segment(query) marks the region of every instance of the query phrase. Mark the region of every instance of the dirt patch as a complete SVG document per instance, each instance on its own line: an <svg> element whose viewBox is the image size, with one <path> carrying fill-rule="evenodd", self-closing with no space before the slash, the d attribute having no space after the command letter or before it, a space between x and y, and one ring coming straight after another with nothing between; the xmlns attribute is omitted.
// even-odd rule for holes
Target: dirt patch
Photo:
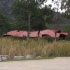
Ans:
<svg viewBox="0 0 70 70"><path fill-rule="evenodd" d="M70 57L56 57L58 58L50 59L36 60L29 60L25 61L27 60L23 61L14 61L4 62L0 62L0 70L70 70Z"/></svg>

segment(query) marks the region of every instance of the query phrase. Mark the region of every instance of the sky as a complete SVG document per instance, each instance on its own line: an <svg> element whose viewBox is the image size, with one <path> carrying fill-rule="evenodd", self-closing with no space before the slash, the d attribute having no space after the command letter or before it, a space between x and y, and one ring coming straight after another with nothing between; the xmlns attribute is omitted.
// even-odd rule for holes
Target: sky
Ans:
<svg viewBox="0 0 70 70"><path fill-rule="evenodd" d="M51 4L52 6L52 10L53 8L58 8L58 11L58 12L62 12L61 13L65 11L60 9L61 5L61 0L58 1L60 1L59 6L60 7L56 7L58 6L53 2L52 4L52 0L48 0L45 4L47 5ZM59 0L55 0L55 2L57 1ZM56 9L55 9L56 13L57 11Z"/></svg>

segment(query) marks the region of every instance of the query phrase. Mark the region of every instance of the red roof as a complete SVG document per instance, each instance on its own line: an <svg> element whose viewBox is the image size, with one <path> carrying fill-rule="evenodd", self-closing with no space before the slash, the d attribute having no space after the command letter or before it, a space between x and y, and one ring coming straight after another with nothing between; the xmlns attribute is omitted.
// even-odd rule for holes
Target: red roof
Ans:
<svg viewBox="0 0 70 70"><path fill-rule="evenodd" d="M43 30L40 32L42 36L43 35L45 35L43 34L50 36L51 37L55 37L55 30L54 30L46 29L48 30ZM57 32L56 37L59 37L61 35L58 33Z"/></svg>
<svg viewBox="0 0 70 70"><path fill-rule="evenodd" d="M27 31L23 31L13 30L14 31L10 31L3 35L8 35L21 37L26 36L27 38L28 34ZM51 37L55 37L55 31L57 30L53 30L48 29L40 31L39 37L42 37L43 35L47 35ZM34 31L30 32L30 35L28 36L33 37L38 37L38 31ZM69 34L65 32L59 32L61 33L56 33L56 37L58 37L62 34L67 36Z"/></svg>
<svg viewBox="0 0 70 70"><path fill-rule="evenodd" d="M18 30L12 30L14 31L10 31L6 33L6 35L17 36L18 32Z"/></svg>
<svg viewBox="0 0 70 70"><path fill-rule="evenodd" d="M27 36L27 31L19 31L17 35L19 37Z"/></svg>
<svg viewBox="0 0 70 70"><path fill-rule="evenodd" d="M38 37L38 31L33 31L31 32L30 33L30 37ZM42 37L40 33L39 36L40 37Z"/></svg>
<svg viewBox="0 0 70 70"><path fill-rule="evenodd" d="M60 34L66 35L67 37L68 33L66 32L61 32Z"/></svg>

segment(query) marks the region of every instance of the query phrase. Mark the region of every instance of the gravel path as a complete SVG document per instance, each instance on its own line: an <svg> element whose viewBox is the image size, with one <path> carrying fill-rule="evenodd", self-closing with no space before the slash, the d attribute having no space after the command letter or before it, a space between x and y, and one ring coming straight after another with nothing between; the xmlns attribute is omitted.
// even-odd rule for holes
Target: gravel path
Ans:
<svg viewBox="0 0 70 70"><path fill-rule="evenodd" d="M36 60L32 60L18 61L14 61L4 62L0 62L0 70L70 70L70 57L56 57L58 58L50 59Z"/></svg>

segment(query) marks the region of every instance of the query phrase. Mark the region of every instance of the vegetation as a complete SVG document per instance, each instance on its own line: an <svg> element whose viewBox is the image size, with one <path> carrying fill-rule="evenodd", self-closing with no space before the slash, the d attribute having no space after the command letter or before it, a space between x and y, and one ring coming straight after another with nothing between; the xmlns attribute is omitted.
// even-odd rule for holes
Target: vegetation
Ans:
<svg viewBox="0 0 70 70"><path fill-rule="evenodd" d="M68 37L67 35L66 40L69 40L70 42L70 24L67 24L66 26L65 24L64 31L68 32Z"/></svg>
<svg viewBox="0 0 70 70"><path fill-rule="evenodd" d="M70 0L62 0L62 2L61 6L62 4L61 9L65 9L65 14L69 19L70 17Z"/></svg>
<svg viewBox="0 0 70 70"><path fill-rule="evenodd" d="M0 38L0 55L9 55L12 59L14 55L23 55L24 56L28 54L32 54L37 56L48 57L53 57L66 56L70 56L70 41L66 41L52 42L47 42L47 40L41 39L34 39L36 40L32 39L31 39L27 41L23 40L22 42L22 40L18 40L13 38Z"/></svg>
<svg viewBox="0 0 70 70"><path fill-rule="evenodd" d="M13 31L14 29L21 30L28 30L28 37L29 35L29 31L32 30L37 30L39 31L46 28L46 23L51 23L53 18L53 10L51 10L51 6L46 6L42 8L41 9L41 5L47 0L14 0L14 2L12 8L12 12L16 20L15 19L14 24L11 23L9 24L7 19L5 15L1 13L0 14L0 35L4 34L5 33L10 30L10 27ZM34 39L26 40L28 41L22 40L23 38L21 40L17 38L18 39L9 37L8 38L6 37L0 37L0 54L3 55L9 55L12 59L14 55L22 55L26 56L28 54L33 54L37 56L47 57L51 57L51 56L55 57L60 56L70 56L70 41L61 41L55 42L54 43L53 38L47 37L45 37L41 39L38 38ZM70 6L69 2L70 2L69 0L67 0L63 2L63 0L62 1L63 4L62 5L64 5L66 1L66 7L68 7L67 10L68 12L66 16L68 15L68 19L70 19L70 15L69 17L70 13L69 14L70 7L68 6ZM68 26L67 24L63 30L64 31L68 32L69 34L68 38L65 39L68 40L70 39L70 24L68 24ZM59 23L59 20L62 18L57 19L59 18L55 18L54 24L55 23L57 25L56 23ZM58 7L58 2L57 5ZM60 27L55 27L58 28ZM65 6L61 6L63 7ZM16 21L16 25L15 23ZM53 23L52 25L54 25ZM54 27L53 28L54 30Z"/></svg>
<svg viewBox="0 0 70 70"><path fill-rule="evenodd" d="M10 30L10 25L7 18L4 14L0 13L0 35L4 34L5 33Z"/></svg>
<svg viewBox="0 0 70 70"><path fill-rule="evenodd" d="M28 32L28 37L29 39L29 34L30 30L39 30L39 31L46 28L46 24L44 23L46 23L46 19L50 19L48 20L47 21L51 20L51 19L53 12L49 6L49 9L46 5L45 8L41 8L41 6L44 2L45 0L40 1L42 0L39 1L35 0L28 0L30 1L26 0L28 1L24 0L14 0L12 8L12 12L17 22L17 26L18 28L16 29L21 30L27 30ZM47 17L46 18L46 16L47 16Z"/></svg>

